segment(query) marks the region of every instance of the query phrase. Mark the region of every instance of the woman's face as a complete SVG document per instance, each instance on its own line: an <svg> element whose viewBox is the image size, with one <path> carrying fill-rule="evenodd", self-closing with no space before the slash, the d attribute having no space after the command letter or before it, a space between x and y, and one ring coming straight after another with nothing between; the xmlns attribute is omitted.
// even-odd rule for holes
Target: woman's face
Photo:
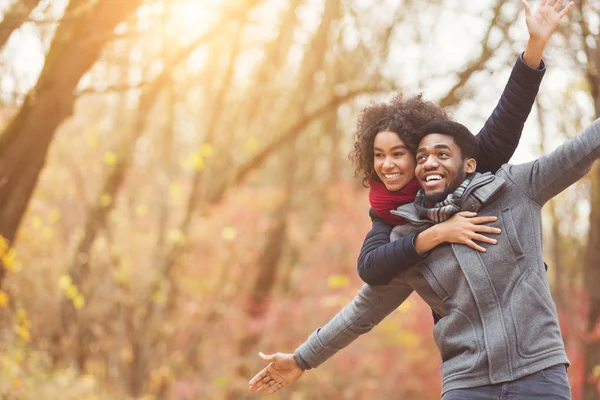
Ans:
<svg viewBox="0 0 600 400"><path fill-rule="evenodd" d="M374 143L374 170L389 191L396 191L401 189L410 181L415 177L415 170L416 162L414 156L409 150L404 141L398 137L396 133L389 131L382 131L375 136Z"/></svg>

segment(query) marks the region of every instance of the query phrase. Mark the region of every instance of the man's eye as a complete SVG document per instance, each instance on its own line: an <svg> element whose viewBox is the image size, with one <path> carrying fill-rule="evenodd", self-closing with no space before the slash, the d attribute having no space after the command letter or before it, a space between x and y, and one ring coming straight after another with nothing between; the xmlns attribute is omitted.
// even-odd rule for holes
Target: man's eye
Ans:
<svg viewBox="0 0 600 400"><path fill-rule="evenodd" d="M445 152L442 152L438 154L440 155L438 156L443 157L449 157L449 154Z"/></svg>

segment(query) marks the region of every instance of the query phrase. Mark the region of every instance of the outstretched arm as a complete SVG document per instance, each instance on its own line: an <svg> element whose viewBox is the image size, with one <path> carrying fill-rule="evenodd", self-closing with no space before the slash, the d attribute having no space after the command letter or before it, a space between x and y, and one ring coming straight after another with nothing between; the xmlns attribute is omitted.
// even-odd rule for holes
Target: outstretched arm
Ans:
<svg viewBox="0 0 600 400"><path fill-rule="evenodd" d="M514 153L518 145L525 122L529 115L538 92L540 83L545 72L545 67L542 61L542 55L548 41L560 21L574 5L571 1L564 9L560 10L561 0L544 0L533 14L528 2L522 0L525 10L527 27L529 32L529 38L525 51L514 66L506 86L496 107L477 136L480 149L477 168L479 172L495 172L502 164L507 163Z"/></svg>
<svg viewBox="0 0 600 400"><path fill-rule="evenodd" d="M595 160L600 159L600 119L597 119L580 134L568 140L551 153L529 163L517 165L506 165L498 172L499 176L506 177L516 184L529 198L542 205L585 175L591 168Z"/></svg>
<svg viewBox="0 0 600 400"><path fill-rule="evenodd" d="M306 369L316 368L340 350L347 346L361 335L368 332L376 325L404 302L412 292L412 288L405 283L402 277L396 277L389 285L378 287L364 285L352 301L322 327L313 332L305 342L296 349L294 353L278 353L268 356L261 353L261 358L270 364L249 381L249 390L256 390L260 393L264 392L273 393L289 385L299 378Z"/></svg>

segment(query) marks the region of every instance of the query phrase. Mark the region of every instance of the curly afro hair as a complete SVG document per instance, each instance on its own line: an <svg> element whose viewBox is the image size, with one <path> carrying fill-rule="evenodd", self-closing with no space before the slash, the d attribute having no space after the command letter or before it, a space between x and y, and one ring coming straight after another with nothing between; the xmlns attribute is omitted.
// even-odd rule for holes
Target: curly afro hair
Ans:
<svg viewBox="0 0 600 400"><path fill-rule="evenodd" d="M355 136L354 150L348 155L355 167L355 177L361 177L363 186L368 187L368 179L380 180L374 172L374 139L377 134L384 131L390 131L396 133L400 139L404 141L410 150L414 153L418 142L420 128L428 122L439 120L448 120L449 116L445 110L431 101L424 100L421 94L405 98L402 92L393 97L390 102L371 105L363 109L359 116Z"/></svg>

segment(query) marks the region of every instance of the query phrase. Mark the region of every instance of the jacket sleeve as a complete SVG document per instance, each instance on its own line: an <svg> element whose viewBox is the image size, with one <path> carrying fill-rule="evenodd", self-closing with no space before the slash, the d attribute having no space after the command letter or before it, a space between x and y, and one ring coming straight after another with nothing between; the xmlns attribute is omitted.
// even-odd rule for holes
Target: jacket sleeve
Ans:
<svg viewBox="0 0 600 400"><path fill-rule="evenodd" d="M373 226L366 236L359 254L357 267L359 275L364 282L374 286L387 284L397 275L422 261L425 258L421 256L416 252L414 241L417 233L402 237L395 241L390 242L390 237L393 227L378 217L374 210L370 209L370 214Z"/></svg>
<svg viewBox="0 0 600 400"><path fill-rule="evenodd" d="M529 115L538 92L541 81L545 73L545 66L542 60L538 69L534 70L525 64L521 55L517 60L498 103L490 116L476 137L479 143L478 172L496 172L501 166L509 161L518 145L524 125Z"/></svg>
<svg viewBox="0 0 600 400"><path fill-rule="evenodd" d="M504 175L519 187L529 198L542 205L572 184L577 181L590 171L594 161L600 157L600 119L597 119L581 133L564 143L551 153L531 162L518 165L505 165L498 173L500 177Z"/></svg>
<svg viewBox="0 0 600 400"><path fill-rule="evenodd" d="M396 277L387 286L373 287L365 284L352 301L322 327L313 332L306 341L295 350L294 356L303 369L315 368L352 342L361 335L368 332L376 325L405 301L412 292L412 288L404 282L403 277Z"/></svg>

